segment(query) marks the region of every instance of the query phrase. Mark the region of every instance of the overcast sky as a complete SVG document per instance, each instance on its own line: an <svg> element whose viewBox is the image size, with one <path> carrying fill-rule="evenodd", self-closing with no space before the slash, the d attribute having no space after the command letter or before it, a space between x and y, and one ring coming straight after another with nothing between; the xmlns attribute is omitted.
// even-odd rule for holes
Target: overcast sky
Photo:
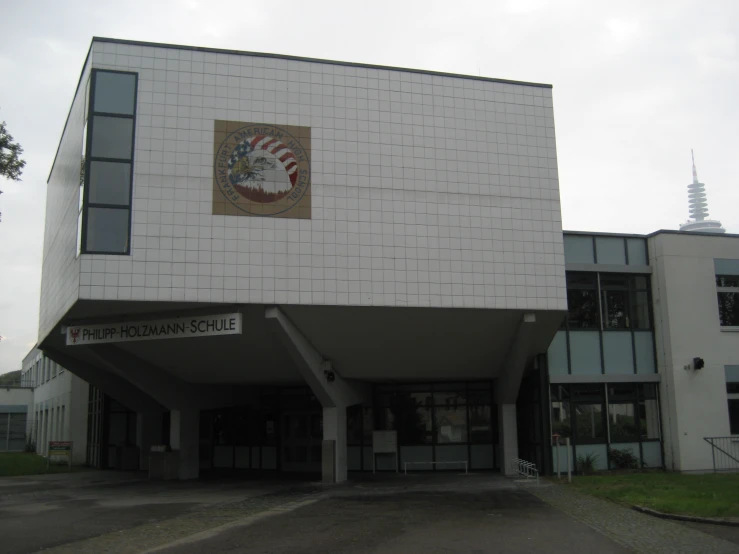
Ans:
<svg viewBox="0 0 739 554"><path fill-rule="evenodd" d="M46 180L92 36L277 53L468 74L554 84L554 106L564 229L640 233L676 228L688 215L686 186L691 180L690 149L694 147L700 180L706 183L710 216L721 220L729 232L739 233L739 0L692 0L599 2L592 0L491 0L442 2L401 0L366 2L337 1L265 2L129 0L125 2L36 0L3 3L0 42L0 117L25 150L26 167L21 184L0 180L0 319L0 373L20 368L23 357L36 343Z"/></svg>

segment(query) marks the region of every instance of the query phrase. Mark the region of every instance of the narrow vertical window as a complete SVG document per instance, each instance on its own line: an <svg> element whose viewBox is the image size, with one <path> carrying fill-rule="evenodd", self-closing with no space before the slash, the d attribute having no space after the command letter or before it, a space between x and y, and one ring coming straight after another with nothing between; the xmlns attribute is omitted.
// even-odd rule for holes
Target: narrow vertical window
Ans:
<svg viewBox="0 0 739 554"><path fill-rule="evenodd" d="M724 327L734 327L739 326L739 275L717 275L716 279L720 326Z"/></svg>
<svg viewBox="0 0 739 554"><path fill-rule="evenodd" d="M137 79L137 73L97 70L92 71L85 151L82 175L81 240L81 253L130 254L132 180Z"/></svg>

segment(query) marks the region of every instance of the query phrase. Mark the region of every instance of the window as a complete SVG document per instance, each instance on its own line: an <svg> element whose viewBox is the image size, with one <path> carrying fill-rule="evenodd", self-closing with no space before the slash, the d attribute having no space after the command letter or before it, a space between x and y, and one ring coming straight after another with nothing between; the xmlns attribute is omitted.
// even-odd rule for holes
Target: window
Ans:
<svg viewBox="0 0 739 554"><path fill-rule="evenodd" d="M571 329L584 328L598 328L600 325L598 313L597 283L595 274L581 273L567 273L568 319L568 324Z"/></svg>
<svg viewBox="0 0 739 554"><path fill-rule="evenodd" d="M81 191L80 198L79 251L83 253L130 254L130 240L133 154L137 81L138 77L136 73L93 70L90 82L90 99L80 180Z"/></svg>
<svg viewBox="0 0 739 554"><path fill-rule="evenodd" d="M596 245L597 263L602 264L626 265L625 240L621 237L615 237L595 236Z"/></svg>
<svg viewBox="0 0 739 554"><path fill-rule="evenodd" d="M592 236L576 235L565 234L563 238L565 257L566 263L595 263L594 255L593 240Z"/></svg>
<svg viewBox="0 0 739 554"><path fill-rule="evenodd" d="M628 306L628 281L626 276L605 274L600 277L601 290L601 306L603 325L604 329L621 329L629 327Z"/></svg>
<svg viewBox="0 0 739 554"><path fill-rule="evenodd" d="M730 423L730 432L733 436L739 434L739 398L733 398L728 400L729 415Z"/></svg>
<svg viewBox="0 0 739 554"><path fill-rule="evenodd" d="M572 388L575 424L574 437L577 444L594 444L607 442L603 414L603 388L601 384L592 386L576 386Z"/></svg>
<svg viewBox="0 0 739 554"><path fill-rule="evenodd" d="M628 238L627 243L628 265L648 265L646 240L641 238Z"/></svg>
<svg viewBox="0 0 739 554"><path fill-rule="evenodd" d="M563 238L565 259L567 264L593 264L643 266L648 265L647 243L645 238L601 235L587 235L566 233Z"/></svg>
<svg viewBox="0 0 739 554"><path fill-rule="evenodd" d="M552 434L560 436L561 440L572 436L571 429L571 419L569 389L564 386L553 386L552 390L551 405L551 416Z"/></svg>
<svg viewBox="0 0 739 554"><path fill-rule="evenodd" d="M640 440L660 440L660 425L659 406L657 396L657 386L652 383L638 385L638 409L640 433Z"/></svg>
<svg viewBox="0 0 739 554"><path fill-rule="evenodd" d="M436 441L437 444L466 443L468 439L467 434L467 404L464 392L448 391L434 392ZM464 390L464 384L461 389Z"/></svg>
<svg viewBox="0 0 739 554"><path fill-rule="evenodd" d="M739 275L717 275L716 280L720 326L739 326Z"/></svg>
<svg viewBox="0 0 739 554"><path fill-rule="evenodd" d="M637 425L636 402L636 386L627 384L625 385L610 385L608 391L608 411L609 427L611 442L633 442L639 440L639 429Z"/></svg>
<svg viewBox="0 0 739 554"><path fill-rule="evenodd" d="M601 310L604 329L651 329L649 302L648 282L647 277L611 274L600 274L601 300Z"/></svg>
<svg viewBox="0 0 739 554"><path fill-rule="evenodd" d="M490 391L489 390L469 390L467 398L469 414L469 430L470 442L474 444L487 444L493 442L493 435L492 400Z"/></svg>
<svg viewBox="0 0 739 554"><path fill-rule="evenodd" d="M362 417L362 405L355 405L347 408L347 445L361 445L363 436Z"/></svg>
<svg viewBox="0 0 739 554"><path fill-rule="evenodd" d="M491 444L494 439L494 416L492 409L490 383L445 383L432 385L400 385L381 387L377 396L377 428L381 430L398 430L398 441L401 446L435 444ZM370 409L364 413L365 426L365 444L371 444L371 427L366 424L371 422L372 413Z"/></svg>
<svg viewBox="0 0 739 554"><path fill-rule="evenodd" d="M725 367L728 404L730 429L731 435L739 434L739 365L729 365Z"/></svg>

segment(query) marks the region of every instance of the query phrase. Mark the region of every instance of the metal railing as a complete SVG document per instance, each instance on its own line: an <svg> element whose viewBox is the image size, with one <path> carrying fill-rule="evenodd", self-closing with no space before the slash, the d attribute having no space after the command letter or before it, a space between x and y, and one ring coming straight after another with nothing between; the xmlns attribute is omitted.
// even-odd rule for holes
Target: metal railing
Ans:
<svg viewBox="0 0 739 554"><path fill-rule="evenodd" d="M527 479L531 478L535 478L538 485L539 482L539 473L537 469L535 464L526 461L521 459L516 458L512 461L512 465L518 474L525 476Z"/></svg>
<svg viewBox="0 0 739 554"><path fill-rule="evenodd" d="M730 436L728 437L704 437L704 440L710 444L712 449L713 471L734 471L739 470L739 436Z"/></svg>

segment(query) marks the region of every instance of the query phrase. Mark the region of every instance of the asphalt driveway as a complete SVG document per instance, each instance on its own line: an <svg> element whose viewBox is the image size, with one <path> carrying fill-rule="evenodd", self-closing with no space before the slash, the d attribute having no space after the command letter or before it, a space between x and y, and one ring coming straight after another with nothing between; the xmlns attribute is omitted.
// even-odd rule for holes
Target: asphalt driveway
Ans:
<svg viewBox="0 0 739 554"><path fill-rule="evenodd" d="M52 552L58 554L163 552L169 554L227 552L272 553L369 553L378 554L462 552L550 553L595 552L604 554L627 552L735 552L737 545L716 536L654 518L592 497L582 497L570 488L543 482L541 486L530 486L493 474L432 473L408 475L359 475L342 486L325 487L313 480L254 474L186 482L150 482L140 474L89 472L80 474L0 479L0 550L4 553Z"/></svg>

